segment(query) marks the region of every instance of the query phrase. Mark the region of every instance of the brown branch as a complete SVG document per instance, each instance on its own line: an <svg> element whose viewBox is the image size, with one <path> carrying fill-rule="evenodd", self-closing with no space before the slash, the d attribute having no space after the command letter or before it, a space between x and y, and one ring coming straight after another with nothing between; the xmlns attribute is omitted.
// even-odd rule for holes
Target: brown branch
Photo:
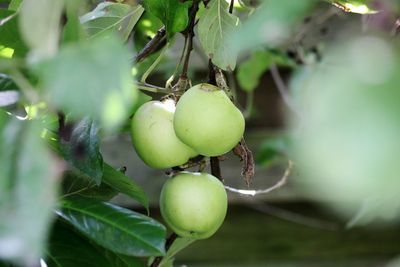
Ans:
<svg viewBox="0 0 400 267"><path fill-rule="evenodd" d="M160 46L164 46L166 43L166 31L165 27L163 27L158 30L156 34L145 46L136 56L133 61L135 62L133 63L137 63L143 60L155 52Z"/></svg>
<svg viewBox="0 0 400 267"><path fill-rule="evenodd" d="M186 53L184 60L183 65L181 76L181 77L186 78L187 78L187 74L189 66L189 61L191 52L193 49L193 39L195 35L194 30L194 28L196 24L196 16L197 12L199 9L199 5L200 1L199 0L195 0L190 10L189 15L189 24L187 28L184 33L185 37L185 42L187 42Z"/></svg>
<svg viewBox="0 0 400 267"><path fill-rule="evenodd" d="M173 233L167 238L165 246L165 249L167 252L173 243L177 238L178 237L176 233ZM163 258L162 256L155 257L150 267L158 267L161 262Z"/></svg>
<svg viewBox="0 0 400 267"><path fill-rule="evenodd" d="M222 174L221 175L220 161L218 157L210 157L211 174L220 180L223 181Z"/></svg>
<svg viewBox="0 0 400 267"><path fill-rule="evenodd" d="M235 0L231 0L230 2L229 9L229 13L231 13L232 15L233 11L234 5Z"/></svg>

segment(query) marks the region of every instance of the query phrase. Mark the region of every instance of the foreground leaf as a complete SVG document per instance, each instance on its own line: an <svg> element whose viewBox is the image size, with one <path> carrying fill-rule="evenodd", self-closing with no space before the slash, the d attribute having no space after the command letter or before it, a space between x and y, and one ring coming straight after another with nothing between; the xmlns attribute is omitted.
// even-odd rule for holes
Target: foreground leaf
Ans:
<svg viewBox="0 0 400 267"><path fill-rule="evenodd" d="M213 63L223 70L234 70L236 65L237 54L233 47L233 46L225 40L231 38L232 33L236 30L239 25L239 19L228 12L228 3L224 0L211 0L208 4L199 22L198 29L199 39L204 50L208 57L210 57Z"/></svg>
<svg viewBox="0 0 400 267"><path fill-rule="evenodd" d="M58 49L58 45L60 32L60 22L64 4L64 0L24 0L21 6L19 20L20 31L24 40L30 48L35 59L47 58L55 55Z"/></svg>
<svg viewBox="0 0 400 267"><path fill-rule="evenodd" d="M133 256L152 256L163 255L165 252L164 245L166 233L165 227L158 222L144 215L107 203L98 202L93 200L81 198L71 198L62 201L62 208L57 211L58 215L73 226L84 235L91 239L98 244L116 253Z"/></svg>
<svg viewBox="0 0 400 267"><path fill-rule="evenodd" d="M76 43L63 47L58 56L47 62L36 66L42 87L48 92L50 103L59 108L67 112L73 117L84 117L88 116L94 119L107 129L113 129L126 119L129 111L135 99L137 91L132 84L131 68L129 60L130 54L117 38L110 36L110 38L104 39L97 39L82 43Z"/></svg>
<svg viewBox="0 0 400 267"><path fill-rule="evenodd" d="M108 164L104 164L103 182L109 186L113 188L119 192L123 193L137 201L141 204L148 210L149 206L149 202L146 194L142 188L138 185L131 179L119 171L116 170Z"/></svg>
<svg viewBox="0 0 400 267"><path fill-rule="evenodd" d="M108 2L103 2L98 5L94 10L86 14L80 18L81 22L91 38L101 36L108 35L113 32L119 33L123 40L126 41L134 27L140 18L144 11L144 8L140 5L133 7L129 5L125 4Z"/></svg>
<svg viewBox="0 0 400 267"><path fill-rule="evenodd" d="M50 223L52 219L53 209L56 204L57 180L60 172L57 168L58 164L50 154L40 136L42 127L35 121L19 121L11 118L7 123L5 115L0 115L0 160L2 168L0 176L0 257L14 260L31 264L37 260L41 255Z"/></svg>

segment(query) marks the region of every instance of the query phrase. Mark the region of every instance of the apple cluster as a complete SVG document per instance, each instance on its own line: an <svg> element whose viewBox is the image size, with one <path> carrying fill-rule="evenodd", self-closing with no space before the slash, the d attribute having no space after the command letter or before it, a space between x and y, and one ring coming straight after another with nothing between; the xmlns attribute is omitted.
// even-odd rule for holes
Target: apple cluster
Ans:
<svg viewBox="0 0 400 267"><path fill-rule="evenodd" d="M171 99L147 102L139 108L132 119L131 128L132 141L138 155L148 166L159 169L171 168L185 164L191 158L201 155L209 157L222 155L233 149L240 140L244 132L245 122L242 114L231 101L223 90L213 85L203 83L192 87L184 93L177 103ZM201 239L207 238L216 232L221 225L225 217L227 209L227 196L223 184L215 176L205 173L180 172L166 182L161 192L160 203L161 213L166 223L180 236Z"/></svg>

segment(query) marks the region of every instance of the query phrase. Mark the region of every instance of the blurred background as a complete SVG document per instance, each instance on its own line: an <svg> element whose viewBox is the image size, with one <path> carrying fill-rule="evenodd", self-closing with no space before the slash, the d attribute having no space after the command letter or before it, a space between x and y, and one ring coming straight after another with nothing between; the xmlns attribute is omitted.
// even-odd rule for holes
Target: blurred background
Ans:
<svg viewBox="0 0 400 267"><path fill-rule="evenodd" d="M259 190L252 196L228 191L230 204L228 215L221 229L211 239L196 242L178 254L176 264L181 266L400 266L396 258L400 253L400 231L398 218L400 203L400 138L400 48L399 43L400 1L299 1L287 0L283 1L265 1L261 5L256 1L238 1L233 12L243 19L242 31L228 40L238 47L239 59L236 69L226 74L229 85L236 97L237 104L246 116L246 141L256 160L256 173L248 188L241 174L241 162L234 154L227 154L221 162L222 175L227 186L243 190ZM143 186L150 197L153 215L159 218L158 199L161 188L167 177L165 173L147 167L134 152L128 133L104 139L101 148L105 160L117 167L127 166L126 174ZM177 39L148 79L147 83L162 86L173 73L182 49L183 39L177 35ZM193 84L208 81L208 61L201 49L200 43L196 39L190 65L190 76ZM132 40L132 45L138 50L152 37L160 26L157 20L145 13ZM137 66L137 77L141 76L158 55L157 53ZM135 207L131 201L120 196L112 201L131 207ZM263 192L272 187L277 188L269 193Z"/></svg>

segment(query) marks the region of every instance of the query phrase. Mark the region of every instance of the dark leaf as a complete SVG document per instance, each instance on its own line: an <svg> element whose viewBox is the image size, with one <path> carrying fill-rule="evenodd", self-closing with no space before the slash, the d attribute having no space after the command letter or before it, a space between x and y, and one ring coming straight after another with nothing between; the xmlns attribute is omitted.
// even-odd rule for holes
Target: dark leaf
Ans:
<svg viewBox="0 0 400 267"><path fill-rule="evenodd" d="M101 183L103 172L103 160L99 150L99 144L98 129L93 121L89 118L85 118L76 125L72 131L69 140L60 140L64 158L75 168L79 170L86 175L98 185Z"/></svg>
<svg viewBox="0 0 400 267"><path fill-rule="evenodd" d="M146 216L118 206L89 199L81 198L69 198L62 201L62 208L57 211L57 214L73 226L83 234L98 244L116 253L132 256L152 256L163 255L165 252L164 245L166 233L165 227L158 222Z"/></svg>
<svg viewBox="0 0 400 267"><path fill-rule="evenodd" d="M66 196L77 195L90 198L94 198L100 200L105 201L109 200L118 194L118 192L106 184L102 182L99 186L91 179L86 175L78 171L67 171L64 175L62 183L63 192L62 196Z"/></svg>

